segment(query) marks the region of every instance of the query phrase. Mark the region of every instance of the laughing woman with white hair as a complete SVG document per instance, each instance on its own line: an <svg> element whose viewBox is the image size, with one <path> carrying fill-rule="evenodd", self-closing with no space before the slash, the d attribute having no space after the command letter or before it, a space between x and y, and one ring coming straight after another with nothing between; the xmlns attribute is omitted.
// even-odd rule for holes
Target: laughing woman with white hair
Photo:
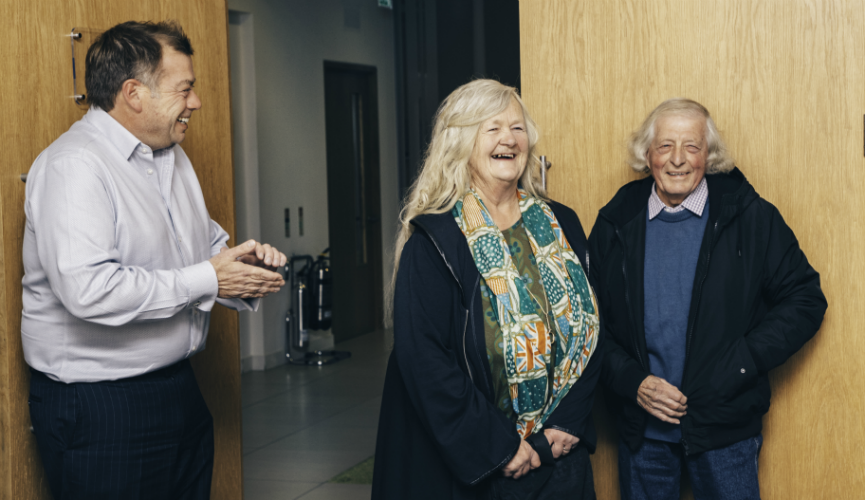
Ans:
<svg viewBox="0 0 865 500"><path fill-rule="evenodd" d="M394 345L386 376L378 434L372 497L376 499L579 499L595 497L589 453L594 451L596 437L591 418L593 396L601 365L599 316L593 291L587 279L589 260L585 235L575 211L547 199L539 180L540 163L534 152L539 134L516 90L491 80L477 80L455 90L440 106L424 164L401 213L393 284Z"/></svg>

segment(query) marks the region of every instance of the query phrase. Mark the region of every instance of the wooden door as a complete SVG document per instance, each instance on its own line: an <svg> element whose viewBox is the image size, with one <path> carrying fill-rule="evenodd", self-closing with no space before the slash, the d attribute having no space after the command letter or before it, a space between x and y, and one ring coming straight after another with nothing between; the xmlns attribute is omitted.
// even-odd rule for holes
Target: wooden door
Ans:
<svg viewBox="0 0 865 500"><path fill-rule="evenodd" d="M234 231L234 212L227 30L227 11L225 0L191 0L186 2L89 0L33 1L0 0L0 18L7 20L6 38L0 47L0 90L3 118L0 122L0 179L2 234L0 277L0 498L9 500L50 499L30 426L27 402L29 375L22 353L20 334L24 184L19 177L28 171L36 156L86 112L72 101L72 66L69 34L73 26L99 32L123 21L176 19L190 36L195 52L193 59L202 109L195 113L184 147L197 171L210 214L231 235ZM240 385L237 313L216 306L212 318L206 351L192 359L200 386L214 418L216 451L212 499L242 499ZM79 74L79 91L83 92L83 75Z"/></svg>
<svg viewBox="0 0 865 500"><path fill-rule="evenodd" d="M378 128L376 92L376 71L374 67L329 62L325 62L325 108L328 193L328 214L331 267L333 279L333 302L332 331L336 343L379 329L382 324L382 265L379 182Z"/></svg>
<svg viewBox="0 0 865 500"><path fill-rule="evenodd" d="M864 284L865 264L865 160L863 156L863 115L865 111L865 0L522 0L520 17L523 96L543 135L540 151L554 163L549 182L552 197L576 209L585 227L592 228L598 211L624 182L638 178L625 163L627 138L653 108L666 98L681 96L696 99L709 108L742 171L762 196L779 208L820 277L830 306L820 333L795 356L771 375L773 394L771 410L764 420L765 443L759 462L762 497L768 499L823 499L860 498L865 490L865 417L865 379L859 373L865 346ZM599 499L618 498L615 435L600 401L595 412L601 443L593 461Z"/></svg>

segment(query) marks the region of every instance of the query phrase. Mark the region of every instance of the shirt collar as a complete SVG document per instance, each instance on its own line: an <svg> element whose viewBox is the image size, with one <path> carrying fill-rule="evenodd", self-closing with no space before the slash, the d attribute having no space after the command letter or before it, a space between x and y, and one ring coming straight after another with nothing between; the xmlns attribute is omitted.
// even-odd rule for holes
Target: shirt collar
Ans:
<svg viewBox="0 0 865 500"><path fill-rule="evenodd" d="M686 198L681 204L676 207L667 207L661 200L656 191L656 183L653 184L648 203L649 216L649 220L654 219L663 209L670 213L675 213L686 209L701 218L708 196L708 190L706 178L704 176L697 188L690 194Z"/></svg>
<svg viewBox="0 0 865 500"><path fill-rule="evenodd" d="M102 133L106 138L121 154L125 159L129 160L132 155L139 146L150 149L145 145L113 117L100 108L94 106L90 108L84 118L89 123Z"/></svg>

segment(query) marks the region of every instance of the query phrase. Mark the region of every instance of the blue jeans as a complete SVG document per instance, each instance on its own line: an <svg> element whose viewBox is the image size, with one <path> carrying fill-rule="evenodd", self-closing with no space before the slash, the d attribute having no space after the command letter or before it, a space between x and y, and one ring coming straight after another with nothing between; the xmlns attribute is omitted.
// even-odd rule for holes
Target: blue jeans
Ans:
<svg viewBox="0 0 865 500"><path fill-rule="evenodd" d="M725 447L686 457L681 444L645 439L637 452L631 452L627 445L620 439L618 447L619 480L622 500L678 500L680 496L680 482L683 466L688 473L696 500L760 500L757 459L764 439L759 435Z"/></svg>

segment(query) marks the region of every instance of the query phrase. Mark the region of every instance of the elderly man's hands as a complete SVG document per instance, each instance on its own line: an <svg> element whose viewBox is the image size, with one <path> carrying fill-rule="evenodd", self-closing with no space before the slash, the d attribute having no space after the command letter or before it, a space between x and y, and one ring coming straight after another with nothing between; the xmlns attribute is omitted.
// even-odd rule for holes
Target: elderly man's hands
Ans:
<svg viewBox="0 0 865 500"><path fill-rule="evenodd" d="M537 453L527 441L521 440L520 446L516 454L506 466L502 470L504 476L518 479L533 469L540 467L541 461Z"/></svg>
<svg viewBox="0 0 865 500"><path fill-rule="evenodd" d="M663 379L650 374L638 387L637 401L640 406L653 416L665 422L676 424L681 423L678 419L686 415L687 405L687 398L674 386Z"/></svg>
<svg viewBox="0 0 865 500"><path fill-rule="evenodd" d="M219 254L209 259L216 272L218 281L218 298L259 298L278 291L285 283L280 274L271 270L285 264L286 256L268 245L263 245L251 240L230 249L222 248Z"/></svg>
<svg viewBox="0 0 865 500"><path fill-rule="evenodd" d="M576 448L580 440L578 437L556 429L544 429L544 434L551 447L553 457L557 459L562 455L566 455L572 450Z"/></svg>

